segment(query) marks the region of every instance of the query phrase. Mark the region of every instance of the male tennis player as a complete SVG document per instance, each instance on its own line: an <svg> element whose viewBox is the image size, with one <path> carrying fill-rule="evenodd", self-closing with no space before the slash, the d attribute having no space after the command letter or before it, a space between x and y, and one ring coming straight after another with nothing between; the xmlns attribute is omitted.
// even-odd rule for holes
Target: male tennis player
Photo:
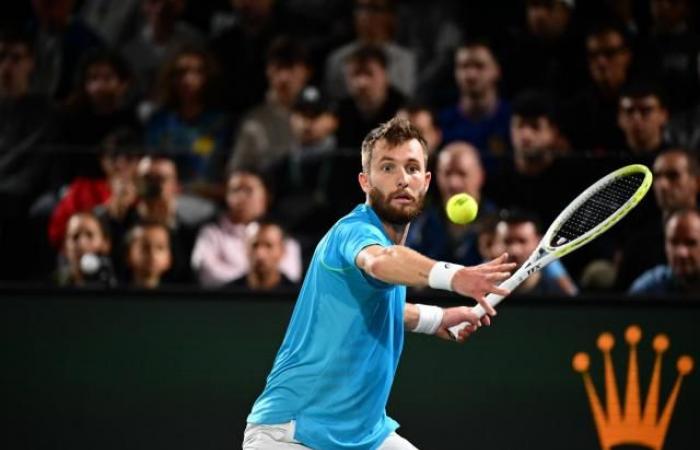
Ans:
<svg viewBox="0 0 700 450"><path fill-rule="evenodd" d="M486 293L509 294L495 284L509 277L513 264L506 263L506 254L481 266L465 267L432 260L402 245L407 234L409 221L420 213L431 176L426 170L427 151L425 142L417 129L404 119L394 118L369 133L362 145L362 171L358 180L368 200L337 222L318 244L299 295L287 332L263 392L255 403L249 416L243 444L243 449L416 449L395 432L399 424L387 416L385 408L403 344L404 329L450 339L447 328L465 321L470 323L456 339L462 343L481 324L488 325L495 311L485 300ZM405 302L407 285L450 290L476 299L488 313L480 322L468 307L442 308Z"/></svg>

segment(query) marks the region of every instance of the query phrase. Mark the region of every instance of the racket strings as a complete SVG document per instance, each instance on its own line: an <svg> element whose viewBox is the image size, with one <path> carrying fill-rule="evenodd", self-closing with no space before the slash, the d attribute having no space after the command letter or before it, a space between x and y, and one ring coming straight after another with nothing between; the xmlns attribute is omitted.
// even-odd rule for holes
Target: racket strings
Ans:
<svg viewBox="0 0 700 450"><path fill-rule="evenodd" d="M551 245L557 247L574 240L583 235L603 222L618 211L625 203L633 197L644 181L644 173L636 173L616 178L603 186L580 205L563 223L552 239Z"/></svg>

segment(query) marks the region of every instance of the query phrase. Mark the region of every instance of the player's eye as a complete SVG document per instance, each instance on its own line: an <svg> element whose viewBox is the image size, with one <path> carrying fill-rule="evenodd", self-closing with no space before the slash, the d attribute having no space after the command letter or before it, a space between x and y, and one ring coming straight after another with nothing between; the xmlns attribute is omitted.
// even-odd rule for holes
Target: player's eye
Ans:
<svg viewBox="0 0 700 450"><path fill-rule="evenodd" d="M385 164L381 166L381 170L384 172L389 172L393 169L393 165L391 164Z"/></svg>
<svg viewBox="0 0 700 450"><path fill-rule="evenodd" d="M419 172L419 168L416 166L409 166L407 170L409 174L414 174L418 172Z"/></svg>

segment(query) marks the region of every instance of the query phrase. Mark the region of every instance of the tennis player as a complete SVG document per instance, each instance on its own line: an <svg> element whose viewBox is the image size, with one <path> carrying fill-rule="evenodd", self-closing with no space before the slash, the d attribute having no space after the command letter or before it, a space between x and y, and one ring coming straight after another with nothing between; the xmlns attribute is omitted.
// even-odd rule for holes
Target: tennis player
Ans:
<svg viewBox="0 0 700 450"><path fill-rule="evenodd" d="M367 200L337 222L317 245L284 339L264 389L248 416L243 449L371 449L392 450L416 448L395 432L399 424L387 416L385 408L403 345L405 329L451 339L447 328L465 321L470 323L456 338L461 343L481 325L489 325L495 310L484 300L487 293L507 295L509 291L496 287L499 282L509 277L513 264L507 263L505 254L485 264L467 267L432 260L402 245L407 235L409 222L420 213L431 177L426 170L427 151L425 142L417 129L404 119L395 118L370 132L362 144L362 170L359 181ZM488 313L480 321L467 306L448 308L406 303L406 286L441 288L476 299Z"/></svg>

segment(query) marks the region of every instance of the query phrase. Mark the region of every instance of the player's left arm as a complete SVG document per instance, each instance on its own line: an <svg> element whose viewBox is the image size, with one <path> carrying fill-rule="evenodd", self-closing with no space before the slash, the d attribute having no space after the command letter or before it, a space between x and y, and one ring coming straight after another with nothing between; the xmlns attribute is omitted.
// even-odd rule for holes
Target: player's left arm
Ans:
<svg viewBox="0 0 700 450"><path fill-rule="evenodd" d="M454 340L453 335L447 330L453 326L465 322L471 324L460 331L457 341L463 342L482 325L491 326L490 317L485 315L479 320L478 316L472 312L471 308L465 306L461 306L448 308L442 308L435 306L418 305L407 302L404 311L404 325L407 330L417 331L435 335L446 340ZM421 324L421 315L424 316L423 321L430 320L432 315L438 314L443 313L436 331L432 333L428 330L423 331L420 327L425 324ZM441 311L433 310L438 307Z"/></svg>

